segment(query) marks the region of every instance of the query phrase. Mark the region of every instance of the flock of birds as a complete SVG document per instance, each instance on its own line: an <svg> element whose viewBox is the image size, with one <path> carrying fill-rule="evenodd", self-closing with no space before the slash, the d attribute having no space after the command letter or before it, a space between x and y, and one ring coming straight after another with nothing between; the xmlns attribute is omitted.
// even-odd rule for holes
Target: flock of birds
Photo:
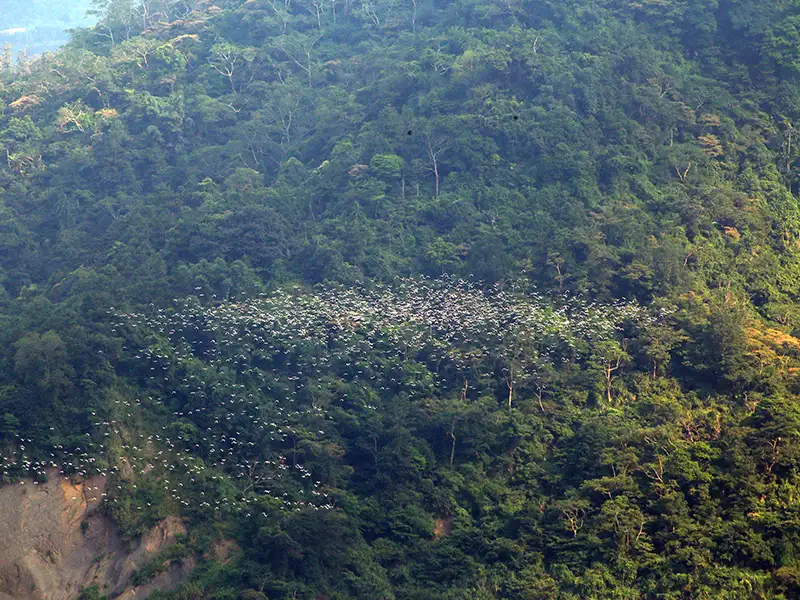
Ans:
<svg viewBox="0 0 800 600"><path fill-rule="evenodd" d="M341 447L332 409L366 413L402 394L411 399L451 393L469 374L471 390L485 385L514 360L526 366L519 371L529 376L536 365L574 359L584 344L614 338L624 322L651 319L643 308L627 302L605 305L568 297L554 300L510 286L484 288L471 282L447 277L440 279L399 279L388 285L322 288L311 292L298 287L244 300L204 304L197 298L137 313L110 311L110 333L125 340L117 371L148 393L137 399L120 392L101 412L92 412L92 426L81 445L54 447L48 460L27 458L22 437L13 456L0 458L3 475L22 469L41 480L54 468L64 477L108 476L105 501L132 514L147 515L155 505L209 515L234 512L251 519L268 518L277 511L329 510L335 507L335 485L320 456Z"/></svg>

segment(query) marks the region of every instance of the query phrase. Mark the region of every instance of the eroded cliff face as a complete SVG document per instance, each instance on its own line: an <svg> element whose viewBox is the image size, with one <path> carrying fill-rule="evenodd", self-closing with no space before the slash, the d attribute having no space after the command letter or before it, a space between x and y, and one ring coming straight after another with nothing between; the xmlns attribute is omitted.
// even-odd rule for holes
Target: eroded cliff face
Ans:
<svg viewBox="0 0 800 600"><path fill-rule="evenodd" d="M98 510L103 497L106 481L100 476L77 484L54 475L47 483L37 485L29 481L0 488L0 600L70 600L76 597L84 586L96 585L102 594L125 600L144 598L156 589L169 589L179 584L194 566L194 560L186 560L180 565L175 564L146 585L135 587L131 585L131 575L164 548L174 543L177 536L187 532L179 519L168 518L133 543L123 541L115 524Z"/></svg>

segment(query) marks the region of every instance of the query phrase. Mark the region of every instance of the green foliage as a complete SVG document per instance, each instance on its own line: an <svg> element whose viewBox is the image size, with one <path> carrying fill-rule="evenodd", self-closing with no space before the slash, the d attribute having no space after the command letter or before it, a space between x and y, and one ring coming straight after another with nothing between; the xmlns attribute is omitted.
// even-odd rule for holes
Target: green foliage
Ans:
<svg viewBox="0 0 800 600"><path fill-rule="evenodd" d="M25 382L36 386L44 392L58 393L60 389L69 384L69 370L65 344L55 331L49 330L43 334L31 333L20 339L16 344L16 351L14 355L14 368L19 377Z"/></svg>
<svg viewBox="0 0 800 600"><path fill-rule="evenodd" d="M404 166L404 162L402 157L392 154L376 154L370 161L370 168L375 174L379 178L390 181L399 179L402 173Z"/></svg>
<svg viewBox="0 0 800 600"><path fill-rule="evenodd" d="M101 594L96 585L92 585L81 589L79 596L78 594L77 600L104 600L108 597Z"/></svg>
<svg viewBox="0 0 800 600"><path fill-rule="evenodd" d="M104 0L92 3L100 20L56 55L13 65L9 48L0 58L0 142L7 152L0 164L0 462L4 481L28 474L42 479L55 466L68 475L107 474L110 492L105 508L130 538L170 516L185 518L191 535L136 573L140 585L190 553L200 562L184 587L153 598L303 599L790 598L800 595L798 514L800 359L800 205L797 201L800 103L798 4L736 0L609 2L383 2ZM239 549L226 557L208 549L235 541ZM2 16L20 14L13 1Z"/></svg>
<svg viewBox="0 0 800 600"><path fill-rule="evenodd" d="M10 413L5 413L2 417L0 428L0 435L6 439L10 439L18 435L21 423L17 417Z"/></svg>

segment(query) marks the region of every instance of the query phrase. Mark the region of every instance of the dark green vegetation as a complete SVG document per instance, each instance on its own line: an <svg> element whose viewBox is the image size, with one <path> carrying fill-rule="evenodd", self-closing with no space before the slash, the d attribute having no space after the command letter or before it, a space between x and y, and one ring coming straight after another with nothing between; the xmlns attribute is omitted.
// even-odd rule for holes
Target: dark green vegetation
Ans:
<svg viewBox="0 0 800 600"><path fill-rule="evenodd" d="M794 598L800 594L800 414L796 378L800 368L800 212L797 204L800 89L800 2L547 0L243 1L111 0L97 30L79 32L65 52L2 75L0 139L7 153L0 165L0 438L8 478L55 464L78 472L99 469L114 473L111 510L129 536L172 513L191 522L181 556L218 539L236 539L242 551L223 561L210 552L175 598L309 599ZM304 315L315 284L352 286L443 274L479 279L522 299L533 281L555 311L566 293L597 301L618 327L607 337L523 338L448 338L448 361L399 331L389 342L340 319L358 341L358 354L346 353L335 338L274 339L249 321L217 331L210 316L238 311L242 300L298 284L308 291L289 316ZM630 319L621 298L652 308L649 319ZM139 576L143 582L181 557L167 556ZM511 326L521 317L512 311L500 323Z"/></svg>

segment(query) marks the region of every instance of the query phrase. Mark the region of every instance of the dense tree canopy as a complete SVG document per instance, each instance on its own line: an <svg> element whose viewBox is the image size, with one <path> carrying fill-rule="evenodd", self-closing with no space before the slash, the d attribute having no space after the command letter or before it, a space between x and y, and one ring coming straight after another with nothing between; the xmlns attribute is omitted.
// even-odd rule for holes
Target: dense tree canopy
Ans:
<svg viewBox="0 0 800 600"><path fill-rule="evenodd" d="M76 31L67 48L32 61L0 59L0 339L0 463L3 478L106 472L114 489L104 506L130 537L172 513L188 520L190 539L137 574L140 582L195 551L200 564L183 588L160 597L334 600L793 598L800 594L800 527L795 517L800 471L800 207L798 203L800 133L800 3L745 0L573 0L329 0L104 0L94 2L100 24ZM230 561L216 561L201 549L224 537L240 549Z"/></svg>

